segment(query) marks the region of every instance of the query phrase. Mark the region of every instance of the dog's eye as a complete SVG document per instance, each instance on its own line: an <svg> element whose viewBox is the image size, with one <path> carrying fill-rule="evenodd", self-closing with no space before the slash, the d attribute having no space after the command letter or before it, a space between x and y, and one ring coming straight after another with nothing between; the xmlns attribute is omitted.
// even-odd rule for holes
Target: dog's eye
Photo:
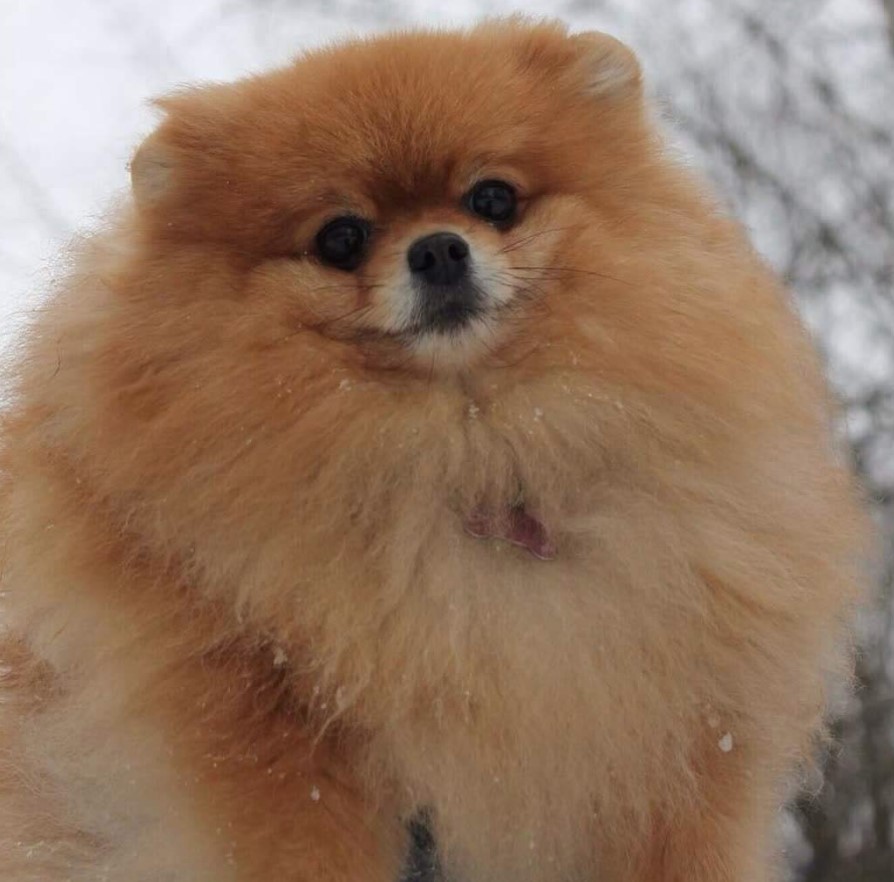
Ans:
<svg viewBox="0 0 894 882"><path fill-rule="evenodd" d="M467 206L473 213L494 224L508 224L514 219L517 209L517 196L514 188L508 183L497 180L484 180L475 185L466 196L465 201Z"/></svg>
<svg viewBox="0 0 894 882"><path fill-rule="evenodd" d="M349 271L356 269L361 262L369 239L370 231L370 224L361 218L348 216L337 218L329 222L316 235L316 246L319 257L325 263L337 268Z"/></svg>

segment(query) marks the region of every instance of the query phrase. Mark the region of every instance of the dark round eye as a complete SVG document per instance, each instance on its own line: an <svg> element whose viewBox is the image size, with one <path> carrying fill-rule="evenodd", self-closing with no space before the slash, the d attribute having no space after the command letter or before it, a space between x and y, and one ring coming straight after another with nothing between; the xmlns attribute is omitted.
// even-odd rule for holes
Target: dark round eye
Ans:
<svg viewBox="0 0 894 882"><path fill-rule="evenodd" d="M316 240L317 251L321 260L327 264L348 271L356 269L362 260L370 234L370 224L361 218L347 216L337 218L329 222L317 233Z"/></svg>
<svg viewBox="0 0 894 882"><path fill-rule="evenodd" d="M466 205L474 213L488 221L497 224L508 224L514 219L517 209L517 196L514 188L508 183L497 180L484 180L475 185L466 196Z"/></svg>

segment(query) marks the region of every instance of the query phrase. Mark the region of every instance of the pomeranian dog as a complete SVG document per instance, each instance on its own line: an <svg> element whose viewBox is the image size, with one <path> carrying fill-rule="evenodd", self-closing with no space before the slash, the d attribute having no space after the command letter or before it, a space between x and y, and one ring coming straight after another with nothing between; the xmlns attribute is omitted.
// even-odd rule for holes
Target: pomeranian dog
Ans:
<svg viewBox="0 0 894 882"><path fill-rule="evenodd" d="M399 33L311 52L289 67L235 83L185 90L158 101L165 118L132 159L133 195L100 233L79 244L70 272L24 335L2 425L4 686L0 715L0 874L6 882L395 882L403 877L483 882L765 882L776 877L775 817L820 734L828 682L848 674L848 619L858 592L865 533L857 492L837 450L819 365L783 292L732 221L671 157L654 127L634 55L610 36L509 19L458 32Z"/></svg>

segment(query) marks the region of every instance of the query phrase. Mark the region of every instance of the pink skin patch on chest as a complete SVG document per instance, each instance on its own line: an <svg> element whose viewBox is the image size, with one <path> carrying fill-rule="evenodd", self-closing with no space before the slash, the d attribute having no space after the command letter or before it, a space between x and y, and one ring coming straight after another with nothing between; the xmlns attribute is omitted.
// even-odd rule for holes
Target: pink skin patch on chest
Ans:
<svg viewBox="0 0 894 882"><path fill-rule="evenodd" d="M464 520L464 526L467 533L475 538L504 540L515 546L525 549L535 557L541 560L551 560L556 557L557 551L555 544L550 538L544 525L521 507L511 507L504 515L500 516L478 508Z"/></svg>

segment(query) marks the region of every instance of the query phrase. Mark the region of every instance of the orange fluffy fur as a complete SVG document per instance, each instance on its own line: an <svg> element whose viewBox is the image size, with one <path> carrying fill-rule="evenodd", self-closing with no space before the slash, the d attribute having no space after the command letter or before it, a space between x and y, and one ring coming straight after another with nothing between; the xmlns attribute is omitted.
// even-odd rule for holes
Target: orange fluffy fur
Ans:
<svg viewBox="0 0 894 882"><path fill-rule="evenodd" d="M4 693L0 708L0 875L9 882L396 881L406 848L405 821L427 810L446 871L457 882L764 882L775 877L774 821L793 769L811 753L829 679L848 669L846 623L855 596L865 529L852 483L832 443L827 399L817 362L784 295L737 227L667 154L650 120L633 55L603 35L569 36L560 26L504 20L461 33L403 33L321 50L266 76L179 93L160 102L166 118L133 160L135 199L79 248L72 270L27 332L2 430ZM380 327L408 241L446 225L496 261L513 297L482 343L412 350ZM521 496L559 548L552 562L462 529L476 505L504 512ZM326 218L348 209L374 220L371 253L356 273L330 269L313 256L313 236ZM480 175L513 179L523 196L519 223L502 231L468 215L461 194Z"/></svg>

